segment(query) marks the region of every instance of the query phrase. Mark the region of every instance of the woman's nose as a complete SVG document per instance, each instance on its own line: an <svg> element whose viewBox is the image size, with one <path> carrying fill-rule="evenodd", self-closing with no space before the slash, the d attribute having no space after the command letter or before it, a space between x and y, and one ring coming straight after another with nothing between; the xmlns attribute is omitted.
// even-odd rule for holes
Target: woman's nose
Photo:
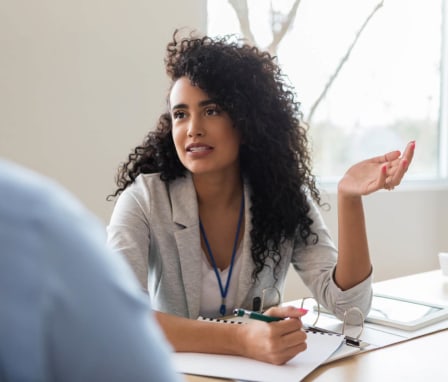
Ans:
<svg viewBox="0 0 448 382"><path fill-rule="evenodd" d="M201 122L198 118L194 117L190 119L188 126L187 135L190 137L198 136L202 136L206 133Z"/></svg>

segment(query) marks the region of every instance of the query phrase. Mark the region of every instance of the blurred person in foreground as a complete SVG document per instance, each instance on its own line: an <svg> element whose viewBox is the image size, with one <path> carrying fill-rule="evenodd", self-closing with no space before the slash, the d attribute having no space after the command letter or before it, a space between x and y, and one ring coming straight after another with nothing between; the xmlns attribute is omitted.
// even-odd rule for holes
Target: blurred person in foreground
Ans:
<svg viewBox="0 0 448 382"><path fill-rule="evenodd" d="M0 160L0 381L7 381L179 381L169 358L169 348L151 311L148 300L144 298L130 269L120 255L107 248L104 227L75 199L52 181L10 162Z"/></svg>

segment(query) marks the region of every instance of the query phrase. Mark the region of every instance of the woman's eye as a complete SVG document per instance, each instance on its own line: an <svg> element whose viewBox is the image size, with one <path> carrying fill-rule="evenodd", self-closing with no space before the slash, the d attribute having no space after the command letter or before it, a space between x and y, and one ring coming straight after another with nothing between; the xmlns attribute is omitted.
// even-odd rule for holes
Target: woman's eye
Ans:
<svg viewBox="0 0 448 382"><path fill-rule="evenodd" d="M181 119L185 117L185 112L181 111L175 111L173 114L173 118L176 119Z"/></svg>
<svg viewBox="0 0 448 382"><path fill-rule="evenodd" d="M210 107L205 110L205 114L209 116L218 115L219 113L219 109L216 107Z"/></svg>

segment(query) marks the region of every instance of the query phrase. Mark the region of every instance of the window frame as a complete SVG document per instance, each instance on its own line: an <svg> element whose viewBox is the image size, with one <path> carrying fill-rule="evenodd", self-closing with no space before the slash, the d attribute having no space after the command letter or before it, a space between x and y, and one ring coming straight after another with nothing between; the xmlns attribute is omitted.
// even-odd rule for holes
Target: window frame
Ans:
<svg viewBox="0 0 448 382"><path fill-rule="evenodd" d="M438 129L439 135L439 145L438 149L439 153L439 178L448 182L448 4L448 0L442 0L442 22L441 31L442 35L441 39L440 80L440 89L439 100L440 98L439 123Z"/></svg>

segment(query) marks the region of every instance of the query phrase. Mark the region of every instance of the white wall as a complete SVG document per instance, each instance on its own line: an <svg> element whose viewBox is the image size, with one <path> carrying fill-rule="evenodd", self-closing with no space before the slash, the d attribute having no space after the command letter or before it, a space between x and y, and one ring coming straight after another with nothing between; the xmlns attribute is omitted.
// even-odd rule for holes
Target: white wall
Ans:
<svg viewBox="0 0 448 382"><path fill-rule="evenodd" d="M125 159L131 148L140 143L147 131L152 128L164 105L167 83L163 65L164 52L175 28L190 27L200 29L205 23L205 0L167 0L161 1L145 0L0 0L0 156L17 161L58 180L72 191L104 221L108 220L113 203L105 201L105 197L114 190L114 178L118 164Z"/></svg>
<svg viewBox="0 0 448 382"><path fill-rule="evenodd" d="M0 0L0 155L26 165L56 179L69 189L106 223L113 205L105 200L106 195L115 189L113 180L118 164L154 125L156 118L163 108L167 84L163 68L164 49L175 28L189 27L201 30L205 24L205 0L167 0L160 2L149 0ZM376 280L437 268L437 251L448 250L448 189L428 190L381 192L364 199L370 244ZM337 237L335 194L329 192L328 199L334 209L323 214L333 234ZM289 278L286 298L290 299L306 292L294 286L298 279L293 275Z"/></svg>
<svg viewBox="0 0 448 382"><path fill-rule="evenodd" d="M381 191L364 198L364 206L371 259L374 267L374 280L379 281L401 276L435 269L439 267L437 255L438 251L448 251L448 188L437 186L423 189L413 190L407 186L403 186L391 191ZM334 192L324 193L324 200L331 204L331 210L321 210L335 242L337 242L337 199ZM307 290L300 281L297 275L291 269L288 279L285 292L285 300L290 300L309 295Z"/></svg>

